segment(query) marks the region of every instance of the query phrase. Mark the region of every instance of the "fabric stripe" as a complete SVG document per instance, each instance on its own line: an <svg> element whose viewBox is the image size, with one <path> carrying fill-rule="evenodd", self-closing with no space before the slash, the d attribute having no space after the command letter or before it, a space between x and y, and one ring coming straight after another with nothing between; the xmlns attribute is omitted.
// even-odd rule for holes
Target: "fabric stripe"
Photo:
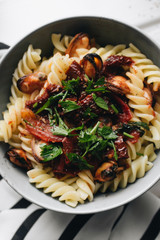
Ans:
<svg viewBox="0 0 160 240"><path fill-rule="evenodd" d="M146 230L147 227L150 223L153 217L159 209L160 207L160 203L159 199L148 192L135 200L129 203L127 208L123 215L118 222L112 231L110 236L110 240L123 240L125 239L136 240L141 238Z"/></svg>
<svg viewBox="0 0 160 240"><path fill-rule="evenodd" d="M38 219L46 210L47 209L39 209L35 211L22 223L22 224L18 229L12 238L12 240L20 240L24 239L24 238L27 234L28 232L32 227Z"/></svg>
<svg viewBox="0 0 160 240"><path fill-rule="evenodd" d="M158 235L160 231L160 208L158 212L157 210L157 212L154 216L151 222L143 235L141 239L142 240L146 240L155 239Z"/></svg>
<svg viewBox="0 0 160 240"><path fill-rule="evenodd" d="M59 240L73 239L81 229L86 223L94 214L87 214L85 215L78 215L73 218L73 219L66 228L60 237Z"/></svg>
<svg viewBox="0 0 160 240"><path fill-rule="evenodd" d="M116 226L125 212L127 208L128 204L126 204L123 208L122 212L120 214L116 220L115 221L112 227L111 231L113 231L113 230Z"/></svg>
<svg viewBox="0 0 160 240"><path fill-rule="evenodd" d="M26 208L32 203L27 200L23 198L21 199L15 204L10 208L12 209L25 208Z"/></svg>
<svg viewBox="0 0 160 240"><path fill-rule="evenodd" d="M0 49L8 49L10 47L8 45L1 42L0 43Z"/></svg>

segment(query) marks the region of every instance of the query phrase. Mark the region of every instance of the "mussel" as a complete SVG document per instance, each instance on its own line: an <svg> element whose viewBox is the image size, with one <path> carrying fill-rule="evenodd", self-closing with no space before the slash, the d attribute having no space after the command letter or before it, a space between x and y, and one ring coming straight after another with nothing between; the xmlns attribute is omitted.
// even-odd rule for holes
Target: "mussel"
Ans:
<svg viewBox="0 0 160 240"><path fill-rule="evenodd" d="M47 75L45 73L41 72L34 72L36 73L32 73L24 76L20 78L17 82L17 86L20 91L24 93L30 94L34 91L36 90L40 90L43 86L45 82L47 79Z"/></svg>
<svg viewBox="0 0 160 240"><path fill-rule="evenodd" d="M7 152L7 155L9 158L11 162L20 167L25 169L30 170L32 167L32 165L29 159L28 160L25 152L26 151L22 150L13 148L11 150L10 148Z"/></svg>
<svg viewBox="0 0 160 240"><path fill-rule="evenodd" d="M67 49L66 50L65 54L69 54L69 57L78 57L78 53L77 55L76 51L79 47L80 48L90 49L90 40L88 34L84 33L80 33L76 34L74 38L73 38L69 44Z"/></svg>
<svg viewBox="0 0 160 240"><path fill-rule="evenodd" d="M104 182L113 180L116 176L118 168L118 164L114 161L110 160L112 161L102 163L102 164L97 170L95 174L95 180L96 180L100 182Z"/></svg>
<svg viewBox="0 0 160 240"><path fill-rule="evenodd" d="M103 65L102 59L101 58L98 54L94 53L89 53L91 54L86 54L83 58L81 62L82 67L85 73L88 77L92 79L92 78L94 79L98 77L100 72L101 72Z"/></svg>

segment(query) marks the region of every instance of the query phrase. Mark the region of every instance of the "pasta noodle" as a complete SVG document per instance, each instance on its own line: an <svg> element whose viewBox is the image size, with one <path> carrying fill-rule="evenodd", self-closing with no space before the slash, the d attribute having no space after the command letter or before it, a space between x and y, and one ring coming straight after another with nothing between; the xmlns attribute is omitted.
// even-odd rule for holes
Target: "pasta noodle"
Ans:
<svg viewBox="0 0 160 240"><path fill-rule="evenodd" d="M54 48L53 55L48 58L40 59L41 49L35 49L30 45L15 69L12 81L10 102L3 114L3 120L0 120L0 140L10 144L12 160L14 162L14 153L19 154L20 159L26 160L23 153L32 166L27 171L30 183L35 184L36 189L43 189L44 194L49 194L70 206L74 207L87 201L93 201L94 195L98 192L115 191L119 188L124 188L130 183L134 183L136 179L144 177L145 173L151 169L156 158L155 150L160 148L160 98L155 94L156 104L152 101L153 95L149 87L153 85L153 91L157 91L160 86L160 69L132 44L127 48L124 44L100 46L96 44L91 47L87 44L86 37L81 32L75 42L71 41L74 37L58 34L52 34L51 38ZM18 79L25 82L30 91L26 93L21 87L17 86ZM30 78L34 73L40 73L39 77ZM77 40L83 36L85 38L77 44ZM44 73L46 78L42 79Z"/></svg>
<svg viewBox="0 0 160 240"><path fill-rule="evenodd" d="M143 71L145 79L146 77L147 79L148 84L154 83L153 84L153 90L156 91L157 91L160 85L160 71L159 67L154 65L152 61L145 56L145 55L141 53L139 49L138 49L132 44L130 44L128 49L124 49L120 54L131 57L135 62L136 66Z"/></svg>
<svg viewBox="0 0 160 240"><path fill-rule="evenodd" d="M60 181L59 179L52 177L50 177L52 176L44 171L46 170L44 170L36 168L27 172L27 173L29 177L29 181L32 183L36 183L36 188L42 188L44 189L44 193L52 193L51 197L59 197L59 201L64 201L70 206L75 207L80 199L79 195L74 188L63 181Z"/></svg>

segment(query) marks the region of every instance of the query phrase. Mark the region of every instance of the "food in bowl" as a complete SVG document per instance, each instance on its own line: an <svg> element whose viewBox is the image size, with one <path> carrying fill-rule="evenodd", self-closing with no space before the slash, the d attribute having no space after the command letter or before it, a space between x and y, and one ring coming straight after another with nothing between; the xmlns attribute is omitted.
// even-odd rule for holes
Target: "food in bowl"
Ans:
<svg viewBox="0 0 160 240"><path fill-rule="evenodd" d="M86 200L92 201L95 193L99 191L103 193L109 190L116 191L118 187L124 188L129 183L133 183L136 179L144 176L146 172L150 170L156 157L155 150L160 148L160 106L157 94L160 84L160 70L132 44L128 46L121 44L115 46L109 45L102 47L97 44L96 39L91 39L87 33L78 33L74 37L58 34L52 34L52 40L54 48L54 53L50 58L41 60L41 49L34 49L31 44L18 64L13 76L13 84L11 88L11 95L7 110L3 113L4 119L0 121L0 140L10 144L11 148L6 152L10 161L19 166L26 169L30 182L34 183L36 187L41 189L69 205L75 207L78 203L82 203Z"/></svg>

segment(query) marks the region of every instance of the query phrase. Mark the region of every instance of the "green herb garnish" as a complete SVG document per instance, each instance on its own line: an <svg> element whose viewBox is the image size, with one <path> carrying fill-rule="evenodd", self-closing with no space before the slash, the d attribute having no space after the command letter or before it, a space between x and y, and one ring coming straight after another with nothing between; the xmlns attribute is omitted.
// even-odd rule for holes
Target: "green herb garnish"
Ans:
<svg viewBox="0 0 160 240"><path fill-rule="evenodd" d="M60 104L62 107L63 109L64 107L64 112L66 113L79 109L80 107L76 102L68 100L64 100L66 101L61 101Z"/></svg>
<svg viewBox="0 0 160 240"><path fill-rule="evenodd" d="M129 123L143 128L147 130L149 130L149 127L147 123L143 122L133 122Z"/></svg>
<svg viewBox="0 0 160 240"><path fill-rule="evenodd" d="M120 113L119 112L117 108L116 108L114 104L111 104L111 108L113 109L116 114Z"/></svg>
<svg viewBox="0 0 160 240"><path fill-rule="evenodd" d="M68 92L76 95L79 90L79 86L80 80L78 76L77 79L74 79L66 81L63 80L62 83L63 87L64 85L64 90L66 90Z"/></svg>
<svg viewBox="0 0 160 240"><path fill-rule="evenodd" d="M96 94L93 94L93 98L96 104L96 105L105 110L108 110L108 106L104 99L100 98L102 97L97 97Z"/></svg>
<svg viewBox="0 0 160 240"><path fill-rule="evenodd" d="M82 130L84 126L85 125L78 126L80 127L72 128L68 128L67 126L61 118L58 113L56 108L54 109L55 111L55 115L56 121L58 124L58 126L54 125L52 131L53 135L68 136L72 136L71 132L79 130Z"/></svg>
<svg viewBox="0 0 160 240"><path fill-rule="evenodd" d="M140 156L144 156L144 154L136 152L137 155Z"/></svg>
<svg viewBox="0 0 160 240"><path fill-rule="evenodd" d="M84 113L85 118L86 117L90 117L90 119L94 119L94 118L98 117L98 115L92 112L90 108L87 108L85 112Z"/></svg>
<svg viewBox="0 0 160 240"><path fill-rule="evenodd" d="M114 151L114 156L115 160L118 160L118 157L115 145L113 141L111 141L112 146Z"/></svg>
<svg viewBox="0 0 160 240"><path fill-rule="evenodd" d="M104 138L104 139L111 140L117 139L118 136L116 134L112 129L112 128L108 126L104 126L103 128L99 128L98 130L98 134Z"/></svg>
<svg viewBox="0 0 160 240"><path fill-rule="evenodd" d="M61 92L57 94L48 98L47 102L40 108L37 110L36 114L38 114L44 110L48 109L48 107L57 101L61 98L63 97L64 93Z"/></svg>
<svg viewBox="0 0 160 240"><path fill-rule="evenodd" d="M67 156L70 162L74 163L74 164L78 165L78 166L80 170L87 169L91 169L94 167L88 163L83 157L78 155L79 154L73 153L68 153Z"/></svg>
<svg viewBox="0 0 160 240"><path fill-rule="evenodd" d="M50 145L45 144L41 144L40 149L41 147L42 152L41 150L40 156L41 155L43 159L43 163L44 162L50 161L56 158L63 153L62 149L59 145L55 143L56 144L48 144Z"/></svg>
<svg viewBox="0 0 160 240"><path fill-rule="evenodd" d="M125 132L123 132L123 135L127 137L132 139L133 137L134 139L134 136Z"/></svg>
<svg viewBox="0 0 160 240"><path fill-rule="evenodd" d="M36 102L33 104L33 108L36 108L38 106L38 102Z"/></svg>

